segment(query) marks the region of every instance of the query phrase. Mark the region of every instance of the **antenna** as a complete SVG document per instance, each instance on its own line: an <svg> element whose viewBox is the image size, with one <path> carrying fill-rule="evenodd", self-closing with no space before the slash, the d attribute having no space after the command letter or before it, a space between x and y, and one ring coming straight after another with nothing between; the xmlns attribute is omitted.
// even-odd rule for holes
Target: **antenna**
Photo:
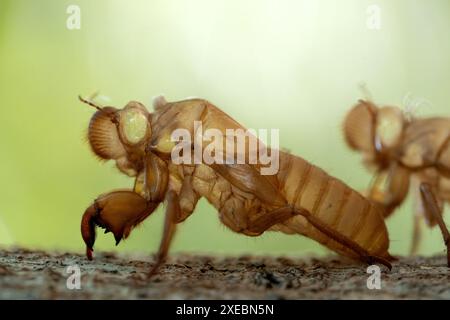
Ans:
<svg viewBox="0 0 450 320"><path fill-rule="evenodd" d="M100 111L102 111L102 107L101 107L90 100L87 100L81 97L83 96L79 95L78 97L80 101L93 107Z"/></svg>
<svg viewBox="0 0 450 320"><path fill-rule="evenodd" d="M372 102L373 102L372 95L365 82L360 82L358 86L359 88L359 89L363 95L365 100Z"/></svg>

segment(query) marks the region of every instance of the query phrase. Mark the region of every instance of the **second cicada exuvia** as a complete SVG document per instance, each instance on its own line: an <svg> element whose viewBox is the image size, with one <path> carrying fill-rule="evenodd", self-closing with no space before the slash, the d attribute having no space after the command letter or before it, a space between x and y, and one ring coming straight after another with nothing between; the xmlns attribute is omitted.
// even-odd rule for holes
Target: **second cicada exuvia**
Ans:
<svg viewBox="0 0 450 320"><path fill-rule="evenodd" d="M450 202L450 118L441 117L417 118L406 114L399 107L387 106L380 107L370 101L361 100L349 112L344 122L345 137L350 147L362 153L366 165L375 172L375 178L368 195L369 199L380 205L384 209L385 218L392 214L394 210L403 203L410 190L414 194L415 207L413 239L411 247L411 254L416 253L419 245L421 225L424 219L430 227L439 225L447 248L447 260L450 267L450 235L444 222L442 215L445 202Z"/></svg>
<svg viewBox="0 0 450 320"><path fill-rule="evenodd" d="M150 215L162 203L166 204L164 230L156 262L150 274L154 273L165 259L177 225L189 217L195 209L198 200L203 196L218 212L220 221L233 231L249 236L257 236L269 230L301 235L311 238L338 253L368 263L381 263L390 267L391 256L388 252L389 242L382 209L345 184L300 157L279 151L279 169L274 175L262 175L258 164L197 163L193 164L177 164L172 161L171 152L175 146L170 137L174 130L185 129L195 137L194 122L201 122L205 130L210 129L223 130L244 128L228 115L207 101L199 99L192 99L175 102L168 102L159 97L154 104L154 111L150 112L139 102L130 102L122 109L98 106L90 101L82 100L98 109L89 123L88 139L94 153L102 159L115 161L119 170L135 179L134 188L127 190L118 190L99 196L83 215L81 226L81 232L87 247L87 255L91 259L95 238L95 227L100 226L113 233L117 243L128 236L133 228Z"/></svg>

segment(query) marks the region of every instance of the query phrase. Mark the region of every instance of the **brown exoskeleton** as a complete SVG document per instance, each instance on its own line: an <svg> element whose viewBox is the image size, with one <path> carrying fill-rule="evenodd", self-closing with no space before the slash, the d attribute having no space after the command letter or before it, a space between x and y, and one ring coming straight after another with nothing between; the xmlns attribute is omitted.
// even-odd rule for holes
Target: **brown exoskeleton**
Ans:
<svg viewBox="0 0 450 320"><path fill-rule="evenodd" d="M222 111L205 100L193 99L168 103L162 97L155 100L153 113L148 112L144 106L137 102L130 102L122 109L98 106L92 102L80 99L97 109L90 122L88 133L88 139L94 153L101 158L115 160L119 170L136 179L132 190L118 190L99 196L83 215L81 226L81 232L87 247L87 255L91 260L95 236L95 227L100 226L113 233L117 243L128 236L131 230L151 214L162 201L166 203L164 230L156 262L149 274L153 274L165 259L177 224L187 219L194 210L200 197L205 197L218 211L221 222L234 231L250 236L257 236L268 230L279 231L289 234L300 234L313 239L340 254L369 263L378 262L390 267L391 257L388 252L389 241L382 210L339 180L301 158L285 152L279 152L279 171L272 175L261 175L260 164L219 164L215 163L175 164L170 154L176 143L170 138L175 129L186 129L192 136L196 136L194 121L200 121L204 130L213 128L223 132L227 129L242 129L243 127Z"/></svg>
<svg viewBox="0 0 450 320"><path fill-rule="evenodd" d="M421 222L424 217L430 228L439 224L447 249L447 260L450 267L450 236L442 217L444 202L450 202L450 118L416 118L407 116L400 108L388 106L380 107L369 101L361 100L348 114L344 122L344 133L349 146L363 154L365 165L374 170L376 175L368 197L382 206L387 218L399 206L403 203L410 189L415 194L416 208L416 213L414 217L414 227L411 254L417 253L420 238Z"/></svg>

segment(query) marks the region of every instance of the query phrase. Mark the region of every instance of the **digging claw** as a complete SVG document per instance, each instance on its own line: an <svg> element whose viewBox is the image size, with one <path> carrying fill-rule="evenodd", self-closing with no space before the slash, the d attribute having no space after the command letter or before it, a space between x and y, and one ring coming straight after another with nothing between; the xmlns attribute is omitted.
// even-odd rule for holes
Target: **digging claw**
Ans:
<svg viewBox="0 0 450 320"><path fill-rule="evenodd" d="M86 255L89 260L92 260L94 243L96 238L96 226L104 228L106 233L112 232L114 236L117 246L121 240L127 238L132 228L142 221L156 209L157 203L148 202L137 193L130 191L115 191L101 196L95 200L93 204L87 208L82 218L81 225L81 233L86 246Z"/></svg>
<svg viewBox="0 0 450 320"><path fill-rule="evenodd" d="M81 231L83 239L86 245L86 255L89 260L92 260L93 256L93 248L95 241L96 234L95 233L95 218L97 215L97 207L95 203L89 207L85 212L82 218L81 227Z"/></svg>
<svg viewBox="0 0 450 320"><path fill-rule="evenodd" d="M93 258L93 249L88 247L86 249L86 255L88 259L88 260L92 260Z"/></svg>

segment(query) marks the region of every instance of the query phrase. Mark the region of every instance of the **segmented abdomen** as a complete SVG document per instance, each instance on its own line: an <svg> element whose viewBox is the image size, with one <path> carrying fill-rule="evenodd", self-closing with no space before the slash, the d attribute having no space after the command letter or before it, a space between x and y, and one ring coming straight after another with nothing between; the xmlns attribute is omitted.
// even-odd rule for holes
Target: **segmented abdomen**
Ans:
<svg viewBox="0 0 450 320"><path fill-rule="evenodd" d="M280 170L278 176L283 193L288 202L300 210L306 210L322 223L356 243L370 254L390 259L388 252L389 242L387 231L379 208L339 180L329 175L321 169L309 163L305 160L290 154L282 153L280 157ZM354 251L325 235L308 222L303 216L297 216L280 225L275 228L287 233L297 232L311 238L333 250L351 257L357 257Z"/></svg>

